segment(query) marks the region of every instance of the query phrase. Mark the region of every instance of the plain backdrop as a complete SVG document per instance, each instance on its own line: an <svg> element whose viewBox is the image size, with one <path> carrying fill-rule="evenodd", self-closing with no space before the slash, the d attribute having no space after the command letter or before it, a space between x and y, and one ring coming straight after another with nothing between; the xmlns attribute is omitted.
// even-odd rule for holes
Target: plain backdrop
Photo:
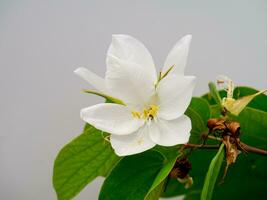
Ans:
<svg viewBox="0 0 267 200"><path fill-rule="evenodd" d="M52 170L55 157L64 144L80 134L84 124L79 116L80 109L102 101L101 98L82 93L82 89L91 87L72 73L74 69L81 66L86 67L104 77L106 51L111 40L111 35L115 33L131 34L141 40L151 52L158 67L161 67L168 52L179 38L188 33L193 34L193 41L185 74L197 76L198 80L194 95L200 95L208 90L207 83L221 74L229 75L238 85L248 85L261 89L267 89L266 73L267 61L266 51L267 47L267 2L263 0L215 1L177 1L157 0L127 1L77 0L73 1L37 0L0 0L0 150L0 200L44 200L57 199L52 186ZM98 179L85 188L75 199L82 200L96 200L102 180Z"/></svg>

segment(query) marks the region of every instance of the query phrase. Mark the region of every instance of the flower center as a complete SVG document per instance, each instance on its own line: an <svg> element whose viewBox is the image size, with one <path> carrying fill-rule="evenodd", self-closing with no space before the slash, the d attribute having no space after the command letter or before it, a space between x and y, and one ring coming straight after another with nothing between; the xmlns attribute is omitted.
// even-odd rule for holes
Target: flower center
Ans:
<svg viewBox="0 0 267 200"><path fill-rule="evenodd" d="M159 107L156 105L150 105L149 107L143 110L143 113L136 111L132 111L132 116L135 118L141 119L142 118L147 120L150 119L154 119L156 117Z"/></svg>

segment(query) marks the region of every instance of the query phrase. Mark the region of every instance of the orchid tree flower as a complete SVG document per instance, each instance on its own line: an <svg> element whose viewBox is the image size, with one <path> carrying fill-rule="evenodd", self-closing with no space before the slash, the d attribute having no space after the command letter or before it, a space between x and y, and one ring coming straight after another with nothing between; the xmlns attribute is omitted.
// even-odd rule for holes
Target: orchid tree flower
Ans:
<svg viewBox="0 0 267 200"><path fill-rule="evenodd" d="M189 139L191 127L191 119L184 114L191 100L195 82L195 76L185 76L184 71L186 64L191 39L191 35L187 35L177 42L166 58L162 71L157 75L154 63L151 55L144 45L136 39L128 35L113 35L111 44L108 50L106 60L107 70L104 79L84 68L75 69L75 73L86 80L98 91L121 100L124 104L106 103L101 103L81 110L81 118L86 122L98 129L111 134L110 139L111 145L118 156L125 156L139 153L147 150L153 148L156 144L164 146L170 146L187 143Z"/></svg>

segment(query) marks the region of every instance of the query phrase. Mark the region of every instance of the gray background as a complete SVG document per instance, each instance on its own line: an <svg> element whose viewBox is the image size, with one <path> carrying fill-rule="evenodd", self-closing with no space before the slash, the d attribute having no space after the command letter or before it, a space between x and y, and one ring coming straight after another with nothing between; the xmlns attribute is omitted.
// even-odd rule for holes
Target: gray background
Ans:
<svg viewBox="0 0 267 200"><path fill-rule="evenodd" d="M207 90L207 82L214 79L221 74L225 74L231 77L237 84L254 86L259 89L267 88L266 80L267 18L267 4L265 0L259 1L159 1L58 1L52 0L41 1L33 0L25 1L0 0L0 101L0 200L37 200L57 199L52 187L51 178L54 158L61 147L82 131L83 123L79 117L79 109L100 102L100 98L83 94L81 90L89 87L85 82L73 74L74 69L81 66L87 67L103 77L105 70L105 54L113 33L123 33L132 35L144 42L154 57L156 64L160 67L173 44L182 36L188 33L193 34L193 39L186 74L198 76L198 82L195 92L198 96ZM86 199L95 200L99 191L101 180L96 180L85 189L76 199Z"/></svg>

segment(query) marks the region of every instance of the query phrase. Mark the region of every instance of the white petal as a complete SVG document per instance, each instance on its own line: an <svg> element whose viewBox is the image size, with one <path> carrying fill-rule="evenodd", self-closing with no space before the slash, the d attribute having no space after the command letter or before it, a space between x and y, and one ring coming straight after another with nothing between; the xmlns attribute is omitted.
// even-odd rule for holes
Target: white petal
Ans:
<svg viewBox="0 0 267 200"><path fill-rule="evenodd" d="M138 105L146 105L155 92L154 82L148 79L141 66L123 61L110 56L109 56L107 60L108 64L108 69L106 73L106 84L108 88L112 95L122 100L127 105L134 107L138 107Z"/></svg>
<svg viewBox="0 0 267 200"><path fill-rule="evenodd" d="M108 94L107 89L105 85L105 79L100 77L94 73L85 68L81 67L79 68L78 68L73 72L82 78L86 81L90 83L94 88L103 93Z"/></svg>
<svg viewBox="0 0 267 200"><path fill-rule="evenodd" d="M131 112L128 107L122 105L109 103L101 103L103 104L98 104L81 110L81 118L88 123L101 130L112 134L123 135L129 134L134 132L144 124L144 120L135 118L132 116Z"/></svg>
<svg viewBox="0 0 267 200"><path fill-rule="evenodd" d="M109 48L107 57L107 61L106 84L109 89L112 93L112 95L122 100L127 104L142 104L147 102L154 92L154 84L157 79L156 71L154 65L151 55L142 43L130 36L124 35L115 35Z"/></svg>
<svg viewBox="0 0 267 200"><path fill-rule="evenodd" d="M157 92L159 101L159 107L158 116L167 120L175 119L183 114L189 105L192 97L193 90L195 86L196 78L193 76L178 76L171 74L165 77L165 78L161 80L157 88Z"/></svg>
<svg viewBox="0 0 267 200"><path fill-rule="evenodd" d="M150 127L150 136L152 140L153 141L157 144L164 146L171 146L179 144L184 144L188 142L190 135L191 126L191 122L190 118L185 115L173 120L169 120L159 119L157 121L151 122Z"/></svg>
<svg viewBox="0 0 267 200"><path fill-rule="evenodd" d="M171 74L183 75L187 60L189 49L192 37L191 35L186 35L176 43L172 50L169 53L167 57L162 71L163 73L167 71L170 67L174 66L170 73Z"/></svg>
<svg viewBox="0 0 267 200"><path fill-rule="evenodd" d="M110 137L110 141L112 146L115 151L116 154L120 156L125 156L140 153L152 148L155 146L155 143L151 140L149 136L148 127L145 125L135 132L129 135L117 136L119 135L111 135Z"/></svg>
<svg viewBox="0 0 267 200"><path fill-rule="evenodd" d="M145 46L140 41L135 38L131 36L127 35L117 34L119 35L113 35L112 38L112 42L108 50L108 55L111 55L125 61L127 61L131 63L134 63L143 67L143 71L148 74L153 78L156 80L157 76L152 56L151 55Z"/></svg>

